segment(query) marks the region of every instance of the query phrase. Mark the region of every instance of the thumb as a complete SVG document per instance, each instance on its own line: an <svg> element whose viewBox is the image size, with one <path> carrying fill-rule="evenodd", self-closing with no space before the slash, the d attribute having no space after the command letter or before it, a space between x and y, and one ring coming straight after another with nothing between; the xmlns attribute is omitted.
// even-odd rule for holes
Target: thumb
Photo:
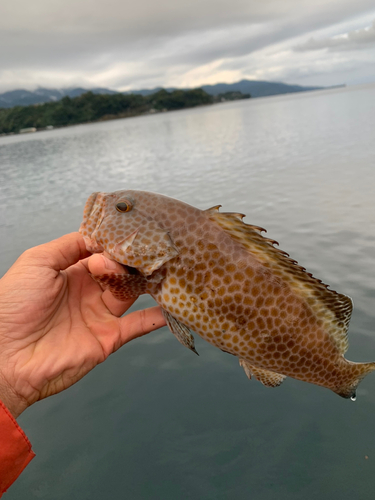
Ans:
<svg viewBox="0 0 375 500"><path fill-rule="evenodd" d="M35 264L44 267L48 267L58 272L66 269L81 260L91 255L87 250L84 241L83 236L77 232L73 232L47 243L31 248L25 252L24 257L28 261L27 264Z"/></svg>
<svg viewBox="0 0 375 500"><path fill-rule="evenodd" d="M127 272L126 268L117 262L108 258L102 254L94 254L87 260L87 266L90 273L94 275L111 274L126 274Z"/></svg>

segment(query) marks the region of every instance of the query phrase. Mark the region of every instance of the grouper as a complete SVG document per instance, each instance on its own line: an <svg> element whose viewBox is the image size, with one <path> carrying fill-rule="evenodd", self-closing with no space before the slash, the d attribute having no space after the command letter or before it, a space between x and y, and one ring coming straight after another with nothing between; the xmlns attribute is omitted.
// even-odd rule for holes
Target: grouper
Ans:
<svg viewBox="0 0 375 500"><path fill-rule="evenodd" d="M94 193L87 199L80 231L90 252L102 252L125 267L129 273L95 276L96 280L121 300L149 293L161 307L168 327L183 345L196 352L191 330L216 347L237 357L248 378L253 377L269 387L279 386L287 376L330 389L342 397L355 399L357 385L369 373L375 370L375 363L355 363L344 358L348 345L347 333L353 305L350 298L329 288L275 246L276 242L263 236L264 228L243 223L244 214L219 212L220 205L203 211L185 203L159 194L144 191L124 190L111 193Z"/></svg>

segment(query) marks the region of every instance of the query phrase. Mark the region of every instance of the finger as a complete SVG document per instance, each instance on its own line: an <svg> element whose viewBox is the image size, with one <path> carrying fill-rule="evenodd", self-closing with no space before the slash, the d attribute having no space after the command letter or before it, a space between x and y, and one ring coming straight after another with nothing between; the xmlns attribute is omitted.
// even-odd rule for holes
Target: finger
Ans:
<svg viewBox="0 0 375 500"><path fill-rule="evenodd" d="M156 306L151 308L135 311L117 320L116 332L101 328L96 334L97 339L101 343L103 350L107 356L114 352L126 343L136 338L167 325L161 311L160 307Z"/></svg>
<svg viewBox="0 0 375 500"><path fill-rule="evenodd" d="M59 272L66 269L81 260L91 255L87 250L81 233L75 232L63 236L55 240L32 248L26 251L24 255L24 259L33 260L32 264L36 264L45 267L49 267Z"/></svg>
<svg viewBox="0 0 375 500"><path fill-rule="evenodd" d="M166 321L159 306L157 306L146 309L135 311L119 319L120 327L120 333L122 342L125 343L133 339L144 335L166 325Z"/></svg>

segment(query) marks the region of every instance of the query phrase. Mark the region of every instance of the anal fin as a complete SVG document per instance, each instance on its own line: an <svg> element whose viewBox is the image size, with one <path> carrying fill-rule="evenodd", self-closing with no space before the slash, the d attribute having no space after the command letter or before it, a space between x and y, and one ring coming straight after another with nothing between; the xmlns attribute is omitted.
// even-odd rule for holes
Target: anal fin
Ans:
<svg viewBox="0 0 375 500"><path fill-rule="evenodd" d="M195 348L194 338L190 331L188 327L182 323L177 319L170 314L169 312L162 308L162 312L165 319L168 327L175 336L179 342L183 345L188 348L196 354L199 355Z"/></svg>
<svg viewBox="0 0 375 500"><path fill-rule="evenodd" d="M268 370L253 366L250 363L243 359L239 359L239 364L243 367L246 374L249 379L253 376L264 385L268 387L276 387L280 385L286 377L286 376Z"/></svg>

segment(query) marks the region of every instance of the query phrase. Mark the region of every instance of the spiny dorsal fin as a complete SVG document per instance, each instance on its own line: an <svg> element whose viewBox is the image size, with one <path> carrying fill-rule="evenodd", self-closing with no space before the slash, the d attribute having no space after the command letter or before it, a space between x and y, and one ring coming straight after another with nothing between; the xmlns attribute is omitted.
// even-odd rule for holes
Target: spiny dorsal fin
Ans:
<svg viewBox="0 0 375 500"><path fill-rule="evenodd" d="M258 226L245 224L236 214L219 212L217 206L207 211L210 219L214 221L234 239L239 243L272 273L274 277L289 286L294 292L303 296L313 310L323 321L325 326L330 333L340 353L344 354L348 347L347 332L353 308L352 300L348 297L329 289L327 285L309 273L285 252L275 247L276 241L265 237L261 233L266 230Z"/></svg>
<svg viewBox="0 0 375 500"><path fill-rule="evenodd" d="M264 369L256 367L252 365L243 359L239 359L239 364L243 367L246 374L249 379L253 376L264 385L268 387L276 387L280 385L287 376L280 374Z"/></svg>
<svg viewBox="0 0 375 500"><path fill-rule="evenodd" d="M207 213L215 215L215 214L220 213L219 210L222 206L223 205L216 205L204 211L207 212ZM225 215L236 218L237 219L241 221L247 215L240 213L234 212L228 213L228 211ZM266 231L264 229L259 227L258 229L262 231ZM257 226L251 226L255 228ZM224 215L225 214L220 214L220 215Z"/></svg>
<svg viewBox="0 0 375 500"><path fill-rule="evenodd" d="M215 213L219 211L219 210L222 206L223 205L216 205L210 208L205 210L207 212L212 213L210 212Z"/></svg>

